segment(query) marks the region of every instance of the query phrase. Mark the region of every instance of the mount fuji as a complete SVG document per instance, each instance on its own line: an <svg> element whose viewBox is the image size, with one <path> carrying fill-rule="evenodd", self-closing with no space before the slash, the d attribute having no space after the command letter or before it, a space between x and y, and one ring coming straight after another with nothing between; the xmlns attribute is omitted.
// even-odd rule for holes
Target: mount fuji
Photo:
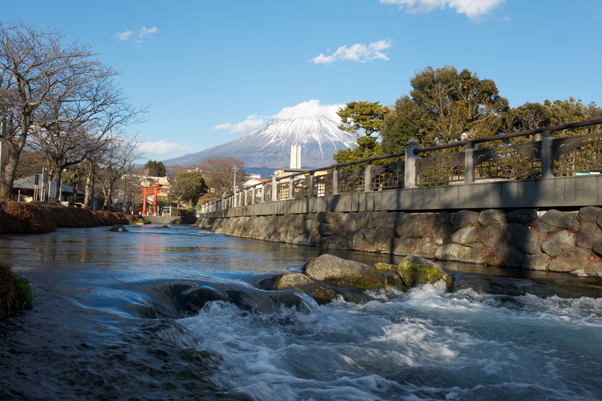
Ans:
<svg viewBox="0 0 602 401"><path fill-rule="evenodd" d="M331 156L340 149L351 147L356 142L356 135L352 133L338 129L335 122L323 116L306 116L290 118L277 118L270 121L258 129L235 140L202 151L163 161L166 164L193 164L207 157L215 155L222 156L233 156L244 161L246 168L269 168L273 169L289 167L290 159L291 145L301 145L301 164L303 168L318 168L335 163Z"/></svg>

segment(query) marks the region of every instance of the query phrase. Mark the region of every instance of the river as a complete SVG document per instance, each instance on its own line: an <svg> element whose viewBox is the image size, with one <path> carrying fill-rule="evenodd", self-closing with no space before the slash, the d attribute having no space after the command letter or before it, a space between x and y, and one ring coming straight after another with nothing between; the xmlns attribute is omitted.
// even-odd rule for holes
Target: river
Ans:
<svg viewBox="0 0 602 401"><path fill-rule="evenodd" d="M42 235L1 235L1 259L33 282L34 307L0 324L0 400L55 400L106 399L141 400L548 400L593 400L602 398L602 298L586 297L567 299L556 297L485 295L466 289L451 294L429 285L404 293L393 291L371 292L375 300L359 306L341 300L321 306L306 297L298 307L273 306L272 310L259 311L221 301L208 302L194 312L182 310L181 294L199 286L234 295L248 291L264 296L250 285L260 275L299 271L304 263L319 255L319 249L200 233L196 227L169 226L128 226L129 233L107 232L103 228L65 229ZM349 252L343 256L368 263L390 261L388 256ZM463 274L484 268L450 265L444 268ZM570 278L586 286L602 288L599 280ZM489 270L493 274L520 277L520 272Z"/></svg>

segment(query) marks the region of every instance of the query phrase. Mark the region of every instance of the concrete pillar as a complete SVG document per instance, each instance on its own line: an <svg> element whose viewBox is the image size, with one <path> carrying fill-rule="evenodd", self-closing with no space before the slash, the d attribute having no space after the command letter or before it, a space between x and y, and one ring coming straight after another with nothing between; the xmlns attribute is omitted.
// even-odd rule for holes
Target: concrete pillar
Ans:
<svg viewBox="0 0 602 401"><path fill-rule="evenodd" d="M276 180L277 176L273 174L272 179L272 201L277 201L277 187L278 181Z"/></svg>
<svg viewBox="0 0 602 401"><path fill-rule="evenodd" d="M314 197L313 196L314 177L314 176L312 172L308 177L308 198Z"/></svg>
<svg viewBox="0 0 602 401"><path fill-rule="evenodd" d="M465 154L465 164L464 168L465 174L465 184L470 184L474 183L474 144L470 143L466 145Z"/></svg>
<svg viewBox="0 0 602 401"><path fill-rule="evenodd" d="M247 205L248 193L247 193L248 191L247 190L243 190L241 193L241 195L243 198L242 206L243 205Z"/></svg>
<svg viewBox="0 0 602 401"><path fill-rule="evenodd" d="M294 195L294 177L290 177L289 180L287 192L287 199L293 199Z"/></svg>
<svg viewBox="0 0 602 401"><path fill-rule="evenodd" d="M420 155L414 155L413 151L420 148L416 139L410 139L408 146L406 146L405 162L404 181L404 188L416 188L416 162L420 157Z"/></svg>
<svg viewBox="0 0 602 401"><path fill-rule="evenodd" d="M364 192L371 192L371 185L372 171L373 167L371 163L372 162L367 162L365 167Z"/></svg>
<svg viewBox="0 0 602 401"><path fill-rule="evenodd" d="M339 195L339 184L338 180L339 176L339 171L336 167L333 171L332 176L332 184L333 186L332 191L332 195Z"/></svg>
<svg viewBox="0 0 602 401"><path fill-rule="evenodd" d="M541 178L553 178L553 164L552 145L554 139L549 131L544 131L542 139L541 148Z"/></svg>
<svg viewBox="0 0 602 401"><path fill-rule="evenodd" d="M256 187L254 186L253 185L251 192L251 204L254 204L255 202L256 191Z"/></svg>

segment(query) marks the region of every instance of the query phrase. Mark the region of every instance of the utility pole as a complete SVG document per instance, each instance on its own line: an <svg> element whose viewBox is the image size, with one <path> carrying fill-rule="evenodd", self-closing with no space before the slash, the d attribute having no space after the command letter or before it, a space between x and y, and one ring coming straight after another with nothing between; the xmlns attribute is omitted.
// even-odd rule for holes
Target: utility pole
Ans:
<svg viewBox="0 0 602 401"><path fill-rule="evenodd" d="M236 191L237 187L236 182L236 174L238 170L239 172L239 167L237 166L233 166L232 171L233 169L234 175L233 188L234 204L235 208L237 206L236 203Z"/></svg>

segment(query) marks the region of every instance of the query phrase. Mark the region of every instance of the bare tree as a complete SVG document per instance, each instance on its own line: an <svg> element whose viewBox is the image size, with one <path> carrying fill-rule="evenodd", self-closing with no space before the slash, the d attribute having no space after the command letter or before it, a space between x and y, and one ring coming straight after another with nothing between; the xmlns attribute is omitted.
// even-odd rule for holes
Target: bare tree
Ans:
<svg viewBox="0 0 602 401"><path fill-rule="evenodd" d="M32 125L38 123L48 123L49 111L61 111L61 106L53 106L54 103L77 103L76 110L82 105L82 101L93 95L95 86L92 82L109 79L117 73L94 58L90 45L82 45L76 42L65 43L64 35L54 29L42 29L16 21L0 22L0 122L7 122L7 136L0 139L9 149L8 161L2 172L0 191L0 198L9 198L12 190L14 177L20 154L28 139Z"/></svg>
<svg viewBox="0 0 602 401"><path fill-rule="evenodd" d="M237 185L240 186L240 184L244 179L245 175L244 162L232 156L225 157L221 156L211 156L204 159L198 164L193 166L199 168L208 186L215 189L217 191L221 191L230 189L233 187L234 173L233 168L234 166L238 167L238 171L236 173Z"/></svg>
<svg viewBox="0 0 602 401"><path fill-rule="evenodd" d="M129 138L115 135L110 138L100 164L100 169L95 173L102 188L105 197L104 208L108 208L111 204L112 196L115 184L119 180L134 169L134 161L140 157L140 153L137 150L141 144L134 138Z"/></svg>

